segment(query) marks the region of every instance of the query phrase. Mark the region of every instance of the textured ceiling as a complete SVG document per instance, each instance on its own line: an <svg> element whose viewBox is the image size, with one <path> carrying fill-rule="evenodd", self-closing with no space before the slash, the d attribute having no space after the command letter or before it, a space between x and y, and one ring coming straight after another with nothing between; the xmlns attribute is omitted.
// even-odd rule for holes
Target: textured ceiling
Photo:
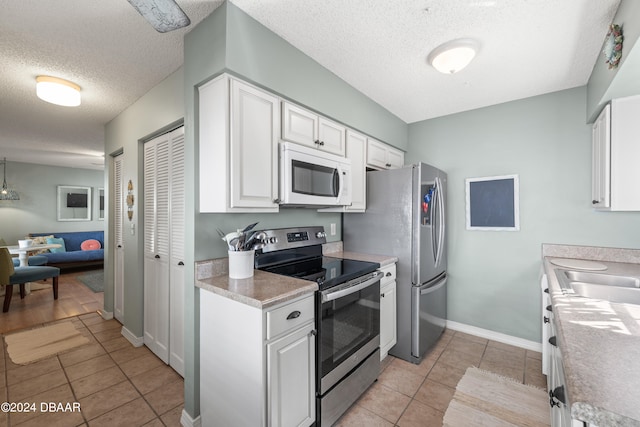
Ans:
<svg viewBox="0 0 640 427"><path fill-rule="evenodd" d="M356 88L408 123L585 84L599 55L603 40L620 0L321 0L231 0L234 4ZM179 67L183 60L183 36L221 4L222 0L177 0L192 22L188 28L164 34L157 33L125 0L90 1L86 0L0 0L0 54L3 77L0 81L0 156L12 161L101 169L103 164L104 125ZM426 55L442 42L461 37L473 37L481 43L480 53L467 69L455 75L442 75L426 64ZM83 104L77 108L59 107L39 101L35 96L35 76L45 73L70 80L82 86Z"/></svg>
<svg viewBox="0 0 640 427"><path fill-rule="evenodd" d="M271 1L231 0L234 4L337 75L408 123L586 84L599 54L608 27L619 5L619 0L391 0L382 1L360 0L275 0ZM442 75L427 64L426 57L432 49L447 41L466 37L475 38L481 45L480 52L467 68L455 75Z"/></svg>
<svg viewBox="0 0 640 427"><path fill-rule="evenodd" d="M0 53L2 72L0 83L0 155L10 161L96 169L103 169L104 125L178 68L183 63L183 37L223 1L179 0L179 4L191 19L191 26L165 34L157 33L126 0L91 1L87 0L0 0ZM42 74L60 77L74 82L82 87L82 105L76 108L62 107L40 101L35 94L35 77Z"/></svg>

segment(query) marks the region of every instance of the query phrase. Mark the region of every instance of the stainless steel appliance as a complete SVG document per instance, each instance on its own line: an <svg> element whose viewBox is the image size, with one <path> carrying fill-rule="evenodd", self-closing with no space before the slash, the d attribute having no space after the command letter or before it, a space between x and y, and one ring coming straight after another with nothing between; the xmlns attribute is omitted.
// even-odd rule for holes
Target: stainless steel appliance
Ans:
<svg viewBox="0 0 640 427"><path fill-rule="evenodd" d="M280 205L289 206L342 206L351 204L351 164L349 159L315 149L288 142L281 142L279 148L279 171L280 175L279 190Z"/></svg>
<svg viewBox="0 0 640 427"><path fill-rule="evenodd" d="M266 235L265 246L256 252L255 266L259 269L278 274L316 281L320 287L315 297L316 351L316 421L318 426L331 426L377 378L380 368L379 338L380 326L380 279L379 264L354 260L322 256L322 245L326 240L323 227L302 227L271 230L264 230Z"/></svg>
<svg viewBox="0 0 640 427"><path fill-rule="evenodd" d="M419 163L399 169L367 172L367 209L365 213L343 215L343 241L345 250L385 255L397 256L397 343L388 353L414 363L419 363L427 349L435 343L444 330L446 319L446 304L447 260L445 200L447 175L436 168L423 163Z"/></svg>

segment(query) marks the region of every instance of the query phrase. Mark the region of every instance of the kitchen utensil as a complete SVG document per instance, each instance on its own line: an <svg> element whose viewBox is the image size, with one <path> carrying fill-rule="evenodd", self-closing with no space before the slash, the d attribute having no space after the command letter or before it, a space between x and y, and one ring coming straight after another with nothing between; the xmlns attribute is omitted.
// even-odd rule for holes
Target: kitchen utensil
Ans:
<svg viewBox="0 0 640 427"><path fill-rule="evenodd" d="M245 227L245 228L241 231L245 233L253 229L258 223L259 222L255 222L255 223L249 225Z"/></svg>
<svg viewBox="0 0 640 427"><path fill-rule="evenodd" d="M221 238L224 238L225 236L224 232L218 228L216 228L217 233L218 233Z"/></svg>

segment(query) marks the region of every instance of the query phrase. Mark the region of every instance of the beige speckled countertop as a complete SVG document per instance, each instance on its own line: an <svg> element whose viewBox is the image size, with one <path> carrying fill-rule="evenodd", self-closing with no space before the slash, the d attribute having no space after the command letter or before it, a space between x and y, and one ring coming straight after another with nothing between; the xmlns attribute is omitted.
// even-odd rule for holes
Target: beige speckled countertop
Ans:
<svg viewBox="0 0 640 427"><path fill-rule="evenodd" d="M552 245L543 246L544 268L548 278L554 313L558 343L562 354L567 395L571 408L572 418L599 426L640 426L640 334L640 305L612 303L563 293L555 273L559 269L565 269L550 263L555 258L569 258L600 261L608 269L599 273L617 274L640 277L640 250L628 250Z"/></svg>
<svg viewBox="0 0 640 427"><path fill-rule="evenodd" d="M279 275L258 270L254 270L254 276L246 279L232 279L228 277L228 258L216 259L196 262L195 269L196 286L202 289L207 290L245 304L263 309L285 302L316 291L319 287L315 282ZM342 242L326 244L323 249L324 255L337 258L344 258L378 263L382 266L397 262L397 257L364 254L342 251Z"/></svg>

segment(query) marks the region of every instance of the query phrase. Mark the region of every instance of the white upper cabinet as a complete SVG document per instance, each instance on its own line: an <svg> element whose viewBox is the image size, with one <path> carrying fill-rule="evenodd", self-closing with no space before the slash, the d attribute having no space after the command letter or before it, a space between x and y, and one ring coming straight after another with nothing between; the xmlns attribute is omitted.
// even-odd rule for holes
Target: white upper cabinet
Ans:
<svg viewBox="0 0 640 427"><path fill-rule="evenodd" d="M227 75L223 75L199 87L199 139L200 179L200 212L277 212L278 178L278 140L280 133L280 117L279 98L269 93Z"/></svg>
<svg viewBox="0 0 640 427"><path fill-rule="evenodd" d="M346 138L346 128L339 124L317 114L291 103L285 101L282 104L282 139L293 142L312 147L338 155L345 156Z"/></svg>
<svg viewBox="0 0 640 427"><path fill-rule="evenodd" d="M367 145L367 152L366 159L367 167L378 170L385 169L393 169L402 167L404 164L404 153L397 149L374 139L368 138Z"/></svg>
<svg viewBox="0 0 640 427"><path fill-rule="evenodd" d="M352 179L351 184L352 201L351 205L336 207L319 209L318 212L364 212L366 209L366 169L365 165L366 159L366 147L367 137L349 129L347 129L346 157L351 160L351 175Z"/></svg>
<svg viewBox="0 0 640 427"><path fill-rule="evenodd" d="M640 95L612 100L610 104L604 108L592 128L593 147L592 176L592 205L598 209L614 211L640 211L640 191L638 185L640 181L640 168L637 163L640 158L640 142L638 138L640 134Z"/></svg>

